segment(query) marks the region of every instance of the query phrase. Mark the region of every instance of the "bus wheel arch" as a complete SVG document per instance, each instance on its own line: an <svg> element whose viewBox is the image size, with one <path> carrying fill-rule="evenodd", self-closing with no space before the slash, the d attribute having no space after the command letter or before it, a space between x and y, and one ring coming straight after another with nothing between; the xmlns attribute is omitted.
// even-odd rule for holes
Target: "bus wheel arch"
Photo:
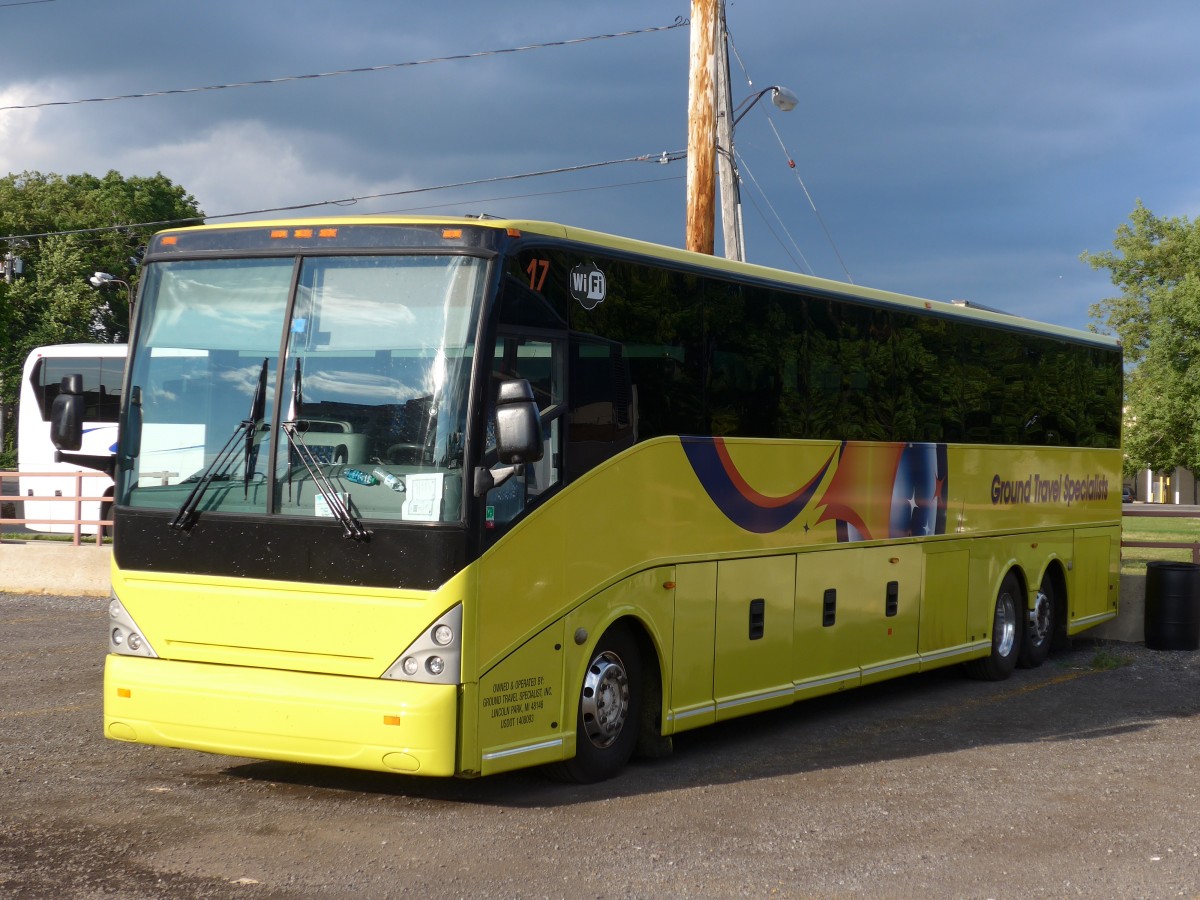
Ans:
<svg viewBox="0 0 1200 900"><path fill-rule="evenodd" d="M1021 651L1025 630L1023 626L1027 616L1027 606L1024 580L1019 569L1014 567L1007 572L1001 582L997 592L990 631L991 647L988 655L968 662L966 666L967 675L980 680L998 681L1008 678L1015 668Z"/></svg>
<svg viewBox="0 0 1200 900"><path fill-rule="evenodd" d="M648 634L637 620L625 618L611 624L589 652L588 664L575 690L576 749L574 757L549 767L549 774L558 780L591 783L609 779L618 774L636 751L644 755L662 755L661 718L661 666Z"/></svg>

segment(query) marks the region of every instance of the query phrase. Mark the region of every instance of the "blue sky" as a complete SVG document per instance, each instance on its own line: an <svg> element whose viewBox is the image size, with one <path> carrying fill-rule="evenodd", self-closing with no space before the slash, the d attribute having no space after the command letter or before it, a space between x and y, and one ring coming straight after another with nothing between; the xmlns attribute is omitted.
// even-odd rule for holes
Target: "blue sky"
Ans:
<svg viewBox="0 0 1200 900"><path fill-rule="evenodd" d="M961 299L1064 325L1087 327L1089 305L1114 293L1106 275L1079 262L1081 252L1106 250L1139 198L1158 215L1194 217L1200 202L1200 53L1200 6L1193 0L1006 2L947 0L727 0L736 101L772 84L786 85L801 101L789 114L761 102L738 126L735 145L743 163L747 257L754 262L941 300ZM210 215L423 188L683 150L687 142L688 32L678 30L360 74L143 99L0 111L0 171L164 173L191 192ZM0 0L0 107L203 86L412 61L662 26L690 13L690 3L641 0L409 3L386 0L207 0L203 3L138 0ZM681 247L684 239L685 163L643 162L319 208L330 213L420 211L542 218Z"/></svg>

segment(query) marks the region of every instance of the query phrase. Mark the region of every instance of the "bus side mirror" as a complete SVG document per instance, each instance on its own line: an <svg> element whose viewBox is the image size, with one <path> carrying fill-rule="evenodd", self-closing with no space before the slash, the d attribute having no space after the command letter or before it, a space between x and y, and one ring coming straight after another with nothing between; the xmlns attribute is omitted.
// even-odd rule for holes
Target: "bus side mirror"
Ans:
<svg viewBox="0 0 1200 900"><path fill-rule="evenodd" d="M498 458L506 466L540 461L545 451L540 416L531 386L527 380L515 379L502 382L499 387L496 405L496 442Z"/></svg>
<svg viewBox="0 0 1200 900"><path fill-rule="evenodd" d="M125 451L126 458L131 460L139 456L141 452L141 442L143 425L142 404L142 391L140 386L134 385L130 391L130 399L128 411L128 423L129 433Z"/></svg>
<svg viewBox="0 0 1200 900"><path fill-rule="evenodd" d="M80 373L63 377L60 389L52 404L50 434L52 442L58 450L78 451L82 444L82 430L85 411L85 403L83 387L83 377Z"/></svg>
<svg viewBox="0 0 1200 900"><path fill-rule="evenodd" d="M532 389L527 380L516 379L502 382L499 387L495 410L496 451L501 467L495 469L477 468L475 473L474 495L481 497L520 472L524 463L540 461L544 453L544 442L540 416Z"/></svg>

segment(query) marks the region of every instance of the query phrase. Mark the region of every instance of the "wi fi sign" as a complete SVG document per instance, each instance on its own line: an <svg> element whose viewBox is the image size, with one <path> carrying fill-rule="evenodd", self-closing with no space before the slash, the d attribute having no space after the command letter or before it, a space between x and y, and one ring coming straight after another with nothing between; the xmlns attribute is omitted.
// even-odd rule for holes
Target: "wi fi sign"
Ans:
<svg viewBox="0 0 1200 900"><path fill-rule="evenodd" d="M570 294L587 310L592 310L606 298L606 275L593 263L585 264L581 263L572 269L570 275Z"/></svg>

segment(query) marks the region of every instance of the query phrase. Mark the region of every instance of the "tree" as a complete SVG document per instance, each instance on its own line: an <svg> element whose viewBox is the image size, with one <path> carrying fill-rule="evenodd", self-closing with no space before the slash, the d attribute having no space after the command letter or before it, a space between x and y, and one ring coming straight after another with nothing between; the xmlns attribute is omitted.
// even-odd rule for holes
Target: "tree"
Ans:
<svg viewBox="0 0 1200 900"><path fill-rule="evenodd" d="M3 428L4 446L0 447L0 467L11 465L15 443L15 417L22 363L35 346L70 342L115 343L128 339L130 293L116 284L96 291L86 280L94 271L106 271L136 289L137 261L150 235L164 223L201 221L203 216L193 197L160 173L150 177L125 177L112 170L103 177L30 172L0 177L0 255L11 252L24 260L24 273L8 282L0 280L0 411L8 414Z"/></svg>
<svg viewBox="0 0 1200 900"><path fill-rule="evenodd" d="M1091 307L1090 316L1122 341L1127 369L1124 444L1127 474L1142 468L1165 472L1181 466L1200 472L1200 221L1191 222L1185 217L1159 219L1138 201L1128 223L1118 227L1113 251L1081 255L1094 269L1107 269L1122 295L1100 301Z"/></svg>

